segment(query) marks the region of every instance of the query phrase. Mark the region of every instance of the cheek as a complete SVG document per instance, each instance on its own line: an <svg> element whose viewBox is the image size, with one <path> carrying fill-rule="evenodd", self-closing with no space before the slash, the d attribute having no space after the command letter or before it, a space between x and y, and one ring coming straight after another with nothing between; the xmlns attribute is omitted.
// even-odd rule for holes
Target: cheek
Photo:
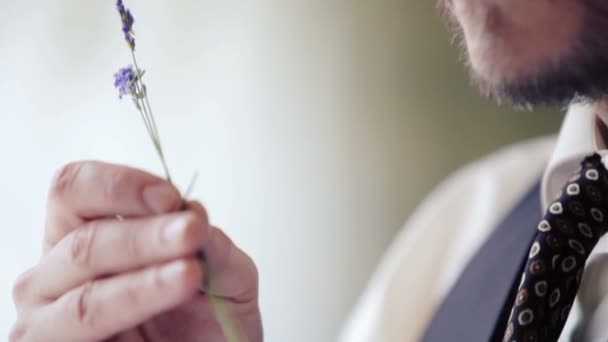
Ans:
<svg viewBox="0 0 608 342"><path fill-rule="evenodd" d="M512 82L528 77L534 77L536 71L551 64L556 64L571 52L581 31L584 9L578 0L453 0L448 3L454 16L462 28L472 69L480 77L490 84L498 84Z"/></svg>

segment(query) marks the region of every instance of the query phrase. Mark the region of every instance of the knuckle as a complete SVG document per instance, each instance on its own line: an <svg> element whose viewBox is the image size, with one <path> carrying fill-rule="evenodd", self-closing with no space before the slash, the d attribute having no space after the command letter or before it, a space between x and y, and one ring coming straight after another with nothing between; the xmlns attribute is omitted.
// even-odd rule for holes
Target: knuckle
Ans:
<svg viewBox="0 0 608 342"><path fill-rule="evenodd" d="M69 308L71 317L73 317L74 321L86 328L94 328L96 324L97 318L92 302L96 281L92 281L87 283L78 289Z"/></svg>
<svg viewBox="0 0 608 342"><path fill-rule="evenodd" d="M51 183L50 190L50 196L60 196L64 194L72 188L85 162L73 162L65 165L60 168L56 173Z"/></svg>
<svg viewBox="0 0 608 342"><path fill-rule="evenodd" d="M103 189L105 197L108 201L114 200L119 196L121 191L125 188L129 181L129 170L124 167L116 167L110 169L107 174L107 177L103 183Z"/></svg>
<svg viewBox="0 0 608 342"><path fill-rule="evenodd" d="M259 287L259 273L256 265L252 258L248 254L244 253L243 254L246 261L246 269L245 274L248 279L248 283L252 285L246 288L248 289L241 295L245 298L251 299L256 298L258 293Z"/></svg>
<svg viewBox="0 0 608 342"><path fill-rule="evenodd" d="M9 333L9 338L7 339L11 342L20 342L25 340L25 338L27 331L26 325L24 321L20 319L18 319L13 325Z"/></svg>
<svg viewBox="0 0 608 342"><path fill-rule="evenodd" d="M127 236L125 240L126 240L126 249L130 259L133 260L141 260L144 256L145 252L145 248L141 231L133 229L126 232Z"/></svg>
<svg viewBox="0 0 608 342"><path fill-rule="evenodd" d="M249 261L249 265L252 278L257 290L257 288L259 281L259 271L256 264L255 263L251 257L247 254L245 254L246 257Z"/></svg>
<svg viewBox="0 0 608 342"><path fill-rule="evenodd" d="M162 272L162 267L158 266L153 268L148 279L145 281L146 285L150 286L156 291L160 291L165 289L168 285L166 279L163 275Z"/></svg>
<svg viewBox="0 0 608 342"><path fill-rule="evenodd" d="M19 304L23 302L27 296L31 282L31 278L32 270L30 270L25 272L18 276L13 285L12 294L13 300L15 304Z"/></svg>
<svg viewBox="0 0 608 342"><path fill-rule="evenodd" d="M127 307L139 307L142 300L142 295L141 286L137 282L133 282L126 285L124 289L123 295L124 297L124 301Z"/></svg>
<svg viewBox="0 0 608 342"><path fill-rule="evenodd" d="M69 257L72 263L78 266L85 267L90 266L91 262L92 247L96 237L97 225L96 221L92 221L86 226L75 230L72 234L69 249Z"/></svg>

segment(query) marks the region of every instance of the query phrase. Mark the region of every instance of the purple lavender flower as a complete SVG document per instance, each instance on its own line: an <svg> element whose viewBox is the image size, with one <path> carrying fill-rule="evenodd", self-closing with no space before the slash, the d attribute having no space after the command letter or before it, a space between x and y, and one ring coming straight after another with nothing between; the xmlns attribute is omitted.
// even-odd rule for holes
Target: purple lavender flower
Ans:
<svg viewBox="0 0 608 342"><path fill-rule="evenodd" d="M120 15L122 23L122 29L125 39L132 51L135 49L135 40L133 34L133 30L132 28L134 23L134 19L129 9L125 8L122 0L117 0L116 7Z"/></svg>
<svg viewBox="0 0 608 342"><path fill-rule="evenodd" d="M114 75L114 86L118 89L119 93L119 97L121 100L123 96L129 94L136 97L135 81L136 83L137 78L136 74L132 66L129 66L122 68L116 73Z"/></svg>

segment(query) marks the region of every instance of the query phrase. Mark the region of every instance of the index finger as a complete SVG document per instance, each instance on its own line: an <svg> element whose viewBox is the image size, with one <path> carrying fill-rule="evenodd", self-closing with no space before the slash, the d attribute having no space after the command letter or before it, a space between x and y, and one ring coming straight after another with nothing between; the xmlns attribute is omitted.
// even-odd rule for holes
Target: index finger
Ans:
<svg viewBox="0 0 608 342"><path fill-rule="evenodd" d="M52 182L48 197L47 218L45 232L45 247L52 246L85 221L96 218L116 216L135 217L164 213L176 210L181 204L181 197L177 189L169 182L159 177L140 170L120 165L91 161L82 161L68 164L60 169Z"/></svg>

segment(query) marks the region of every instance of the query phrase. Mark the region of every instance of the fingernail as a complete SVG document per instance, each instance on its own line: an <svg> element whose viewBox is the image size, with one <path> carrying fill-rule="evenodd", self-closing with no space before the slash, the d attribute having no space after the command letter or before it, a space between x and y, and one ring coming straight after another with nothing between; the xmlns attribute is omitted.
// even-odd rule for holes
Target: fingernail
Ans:
<svg viewBox="0 0 608 342"><path fill-rule="evenodd" d="M175 207L180 200L180 195L174 187L167 183L162 183L158 184L152 185L146 187L143 192L143 198L146 205L149 209L155 213L162 213L167 212L175 208Z"/></svg>
<svg viewBox="0 0 608 342"><path fill-rule="evenodd" d="M171 281L178 277L185 272L188 266L187 262L182 260L178 260L170 263L162 267L161 272L162 277L167 281Z"/></svg>
<svg viewBox="0 0 608 342"><path fill-rule="evenodd" d="M187 220L184 215L180 215L175 218L171 219L168 223L163 229L163 234L166 240L173 240L183 235L184 231L187 226Z"/></svg>

